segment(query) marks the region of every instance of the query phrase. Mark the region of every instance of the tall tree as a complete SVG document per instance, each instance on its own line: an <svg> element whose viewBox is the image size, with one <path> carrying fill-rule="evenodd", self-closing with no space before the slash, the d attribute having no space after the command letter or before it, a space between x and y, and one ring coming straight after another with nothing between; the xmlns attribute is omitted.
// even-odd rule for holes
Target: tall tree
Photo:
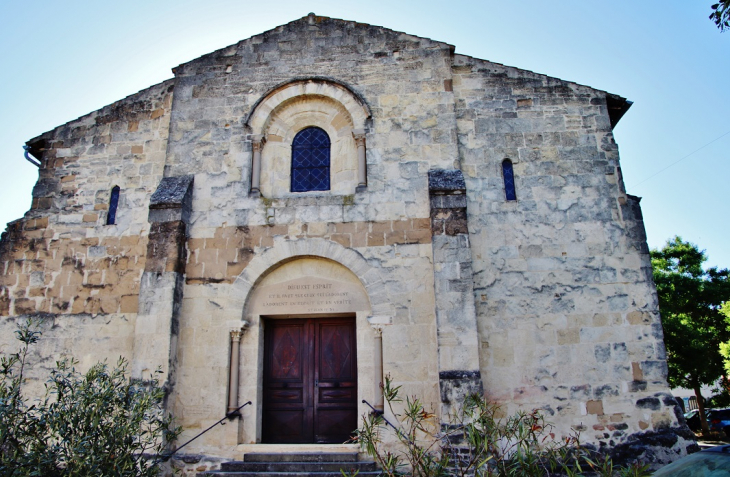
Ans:
<svg viewBox="0 0 730 477"><path fill-rule="evenodd" d="M711 7L713 11L709 17L717 26L721 31L724 31L730 29L730 0L721 0L721 1L712 5Z"/></svg>
<svg viewBox="0 0 730 477"><path fill-rule="evenodd" d="M678 236L672 239L660 250L651 250L654 279L656 284L662 318L669 371L668 378L670 386L693 389L698 403L703 433L709 433L700 386L714 384L723 374L724 370L720 347L721 343L730 341L730 330L721 309L723 302L730 300L730 270L713 268L703 269L703 263L707 260L704 252L694 244L684 241Z"/></svg>
<svg viewBox="0 0 730 477"><path fill-rule="evenodd" d="M724 364L726 375L726 379L730 374L730 341L722 343L720 347L720 352L724 359ZM730 327L730 301L726 301L723 305L720 310L725 317L726 322Z"/></svg>

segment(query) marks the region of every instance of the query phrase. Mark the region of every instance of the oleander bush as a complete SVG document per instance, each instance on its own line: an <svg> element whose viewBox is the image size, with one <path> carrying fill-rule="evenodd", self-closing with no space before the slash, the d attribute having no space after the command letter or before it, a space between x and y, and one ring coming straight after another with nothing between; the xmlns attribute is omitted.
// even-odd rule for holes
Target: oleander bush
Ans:
<svg viewBox="0 0 730 477"><path fill-rule="evenodd" d="M448 417L449 425L442 425L434 413L426 410L421 400L414 397L400 398L400 386L394 387L387 376L383 390L386 403L395 421L387 420L381 412L365 415L357 437L362 449L375 459L385 475L391 477L400 476L437 477L449 475L497 477L562 476L639 477L650 475L647 465L615 466L609 457L581 445L577 431L567 438L557 438L543 414L538 410L523 412L501 419L498 406L477 395L468 396L462 405ZM386 434L394 434L400 446L386 445Z"/></svg>
<svg viewBox="0 0 730 477"><path fill-rule="evenodd" d="M24 395L25 372L28 367L28 349L41 338L31 322L27 322L16 333L21 346L18 352L0 357L0 476L154 476L160 473L159 457L168 443L180 433L163 410L164 391L155 375L148 382L132 382L128 377L126 360L121 358L113 368L104 362L95 364L84 374L75 369L76 361L66 358L58 360L47 381L45 396L30 403Z"/></svg>

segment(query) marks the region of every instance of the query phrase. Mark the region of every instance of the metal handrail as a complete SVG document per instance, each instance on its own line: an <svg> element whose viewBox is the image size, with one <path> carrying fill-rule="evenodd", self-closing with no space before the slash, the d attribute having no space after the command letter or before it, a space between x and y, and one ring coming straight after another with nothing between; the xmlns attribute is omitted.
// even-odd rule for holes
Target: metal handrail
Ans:
<svg viewBox="0 0 730 477"><path fill-rule="evenodd" d="M158 455L158 460L155 462L164 462L168 461L171 457L181 449L196 439L210 430L214 427L220 424L227 419L232 420L236 417L240 417L241 415L239 411L244 407L253 403L249 401L232 411L227 413L224 417L189 440L175 450L169 454L163 455Z"/></svg>
<svg viewBox="0 0 730 477"><path fill-rule="evenodd" d="M412 445L416 444L407 437L400 429L391 423L388 419L384 417L384 410L379 410L373 407L370 403L363 399L362 402L372 409L373 413L378 416L387 424L395 430L397 434L407 441Z"/></svg>

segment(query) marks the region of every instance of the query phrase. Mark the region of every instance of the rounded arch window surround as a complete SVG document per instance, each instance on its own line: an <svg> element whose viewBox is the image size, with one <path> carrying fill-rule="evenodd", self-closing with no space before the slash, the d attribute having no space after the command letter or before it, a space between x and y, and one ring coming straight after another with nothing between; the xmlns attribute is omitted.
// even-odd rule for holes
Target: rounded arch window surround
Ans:
<svg viewBox="0 0 730 477"><path fill-rule="evenodd" d="M295 81L276 88L262 98L257 104L246 122L252 133L251 194L270 198L295 197L308 193L348 196L366 187L365 146L365 124L370 114L365 104L349 89L339 84L321 79ZM308 142L321 140L328 137L329 144L318 149Z"/></svg>

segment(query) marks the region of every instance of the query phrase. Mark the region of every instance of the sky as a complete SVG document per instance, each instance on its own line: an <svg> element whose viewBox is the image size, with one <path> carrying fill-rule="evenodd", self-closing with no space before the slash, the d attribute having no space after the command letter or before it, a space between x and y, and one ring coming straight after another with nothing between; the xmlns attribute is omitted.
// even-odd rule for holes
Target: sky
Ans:
<svg viewBox="0 0 730 477"><path fill-rule="evenodd" d="M0 225L19 218L30 208L32 188L38 176L38 169L23 158L24 142L67 122L172 77L170 68L311 13L377 25L455 45L456 52L572 81L623 96L634 103L614 131L628 194L640 196L650 248L657 248L676 235L699 245L708 255L707 265L730 269L728 183L730 167L730 32L721 33L709 19L711 0L615 0L605 3L593 0L449 1L290 1L262 2L222 0L134 0L116 1L0 0L0 163L4 172L0 176Z"/></svg>

